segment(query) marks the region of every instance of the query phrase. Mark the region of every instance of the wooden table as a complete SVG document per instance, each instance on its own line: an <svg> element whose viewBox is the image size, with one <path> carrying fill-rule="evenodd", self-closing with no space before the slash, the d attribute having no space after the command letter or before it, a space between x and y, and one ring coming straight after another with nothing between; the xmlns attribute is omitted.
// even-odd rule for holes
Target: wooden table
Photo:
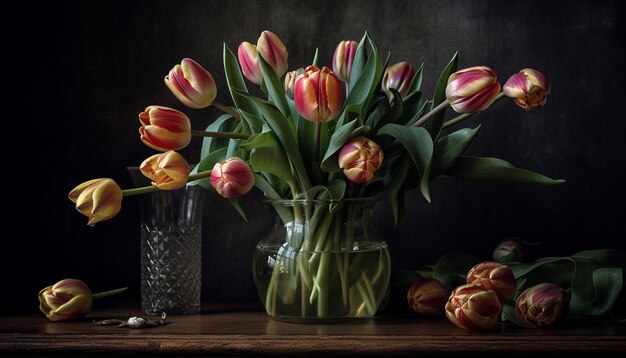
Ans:
<svg viewBox="0 0 626 358"><path fill-rule="evenodd" d="M29 315L0 317L0 357L9 354L40 354L76 355L99 354L113 355L128 354L181 354L226 355L234 354L257 355L288 355L306 353L313 355L343 354L350 355L410 355L427 353L431 355L451 355L463 353L532 354L563 352L588 356L598 353L617 356L626 353L626 327L603 320L590 321L583 324L570 324L550 329L525 329L503 323L496 330L487 332L474 332L458 329L444 318L422 318L408 314L384 314L366 321L329 324L297 324L274 321L256 304L229 304L206 304L201 314L185 316L169 316L167 325L148 329L134 329L95 325L92 321L108 318L126 318L139 314L138 304L125 304L120 307L96 308L86 319L76 322L49 322L41 315Z"/></svg>

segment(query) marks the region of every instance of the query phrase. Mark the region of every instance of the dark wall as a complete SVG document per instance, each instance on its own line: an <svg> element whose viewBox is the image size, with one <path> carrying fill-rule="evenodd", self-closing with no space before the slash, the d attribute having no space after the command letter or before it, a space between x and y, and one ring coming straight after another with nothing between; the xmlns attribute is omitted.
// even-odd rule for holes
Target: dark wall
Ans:
<svg viewBox="0 0 626 358"><path fill-rule="evenodd" d="M625 94L624 12L617 1L335 1L101 1L33 3L23 2L17 14L23 26L14 31L19 44L6 72L19 77L17 98L21 111L17 118L5 114L5 134L13 138L15 123L24 145L12 149L22 187L11 191L7 224L19 223L23 235L5 235L5 266L12 293L3 309L36 310L37 290L64 277L82 278L97 291L128 285L130 295L139 295L139 248L138 207L134 198L125 198L123 210L116 218L89 228L65 196L76 185L90 178L112 177L124 188L133 185L126 169L154 153L138 139L138 113L147 105L160 104L181 109L190 115L194 128L202 129L218 114L214 109L190 110L181 105L163 85L163 76L183 57L195 58L212 73L219 86L218 101L229 103L221 62L222 42L235 50L241 41L255 42L262 30L269 29L278 34L289 50L290 69L308 65L317 46L323 63L330 64L334 48L341 39L359 39L366 29L395 62L406 60L416 66L425 62L424 88L430 93L441 69L457 49L460 53L459 66L489 65L499 74L501 83L524 66L542 70L551 80L552 92L545 108L527 113L506 99L468 121L469 126L482 125L481 132L469 150L471 154L501 157L516 165L568 180L563 186L547 188L508 183L438 181L432 184L432 204L426 203L417 191L407 193L408 219L395 230L387 203L379 205L378 225L391 247L394 268L410 268L433 263L440 255L452 251L464 251L486 259L500 239L514 235L542 243L534 255L567 255L579 250L597 248L625 248L624 189L626 153L623 140L626 127L622 110ZM272 217L257 193L243 200L251 221L244 225L228 204L214 196L206 204L203 245L203 299L255 299L251 273L251 257L261 232L269 226ZM181 152L191 161L197 160L200 140Z"/></svg>

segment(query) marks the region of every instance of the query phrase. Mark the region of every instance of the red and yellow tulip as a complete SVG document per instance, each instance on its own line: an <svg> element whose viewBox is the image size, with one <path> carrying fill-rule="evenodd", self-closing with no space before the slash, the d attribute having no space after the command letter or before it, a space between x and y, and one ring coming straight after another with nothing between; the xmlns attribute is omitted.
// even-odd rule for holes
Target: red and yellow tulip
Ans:
<svg viewBox="0 0 626 358"><path fill-rule="evenodd" d="M511 76L504 85L503 91L507 97L511 97L518 106L528 111L532 109L542 107L546 103L548 94L550 93L550 85L546 77L539 71L530 68L526 68Z"/></svg>
<svg viewBox="0 0 626 358"><path fill-rule="evenodd" d="M166 85L177 98L185 105L195 109L204 108L211 105L216 98L217 90L215 82L211 74L195 61L186 57L180 64L175 65L169 73L164 79Z"/></svg>
<svg viewBox="0 0 626 358"><path fill-rule="evenodd" d="M186 160L178 153L174 151L169 151L164 153L154 155L143 161L140 167L141 172L148 178L152 180L152 184L161 190L175 190L183 187L186 183L189 176L189 166Z"/></svg>
<svg viewBox="0 0 626 358"><path fill-rule="evenodd" d="M320 70L317 66L308 66L303 73L296 79L294 91L294 100L296 109L299 114L306 119L312 122L320 123L327 122L336 118L340 113L342 105L342 90L340 80L328 67L324 67Z"/></svg>
<svg viewBox="0 0 626 358"><path fill-rule="evenodd" d="M360 136L351 139L345 143L339 153L339 167L343 169L343 172L350 181L357 183L364 183L368 182L374 178L374 174L380 167L384 158L384 153L378 144L367 137Z"/></svg>
<svg viewBox="0 0 626 358"><path fill-rule="evenodd" d="M222 197L229 198L234 198L242 196L251 190L254 184L254 176L251 167L241 159L237 157L232 157L221 163L216 163L212 170L210 178L211 184Z"/></svg>
<svg viewBox="0 0 626 358"><path fill-rule="evenodd" d="M171 108L160 106L148 106L144 111L139 114L139 119L142 126L139 129L140 137L143 143L156 150L162 151L177 150L184 148L188 145L191 139L191 124L189 118L181 112Z"/></svg>

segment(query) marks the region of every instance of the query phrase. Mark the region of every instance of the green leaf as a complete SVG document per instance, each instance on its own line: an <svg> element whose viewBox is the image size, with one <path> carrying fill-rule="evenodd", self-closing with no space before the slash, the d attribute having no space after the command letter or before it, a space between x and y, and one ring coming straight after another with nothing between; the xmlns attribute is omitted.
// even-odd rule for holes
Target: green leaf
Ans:
<svg viewBox="0 0 626 358"><path fill-rule="evenodd" d="M319 48L316 48L313 60L311 64L314 66L319 67Z"/></svg>
<svg viewBox="0 0 626 358"><path fill-rule="evenodd" d="M433 150L433 143L431 138L427 131L421 127L410 127L394 124L387 124L378 131L377 135L389 135L399 140L412 158L420 174L420 190L425 199L430 201L429 186L429 175Z"/></svg>
<svg viewBox="0 0 626 358"><path fill-rule="evenodd" d="M204 157L198 165L198 170L201 171L212 170L216 163L226 160L227 148L221 148L212 152L208 155Z"/></svg>
<svg viewBox="0 0 626 358"><path fill-rule="evenodd" d="M472 141L480 129L480 125L473 129L464 128L443 137L438 140L434 148L430 179L435 179L446 171L460 156L466 149Z"/></svg>
<svg viewBox="0 0 626 358"><path fill-rule="evenodd" d="M445 90L447 86L448 79L450 75L456 72L458 60L458 53L457 51L442 72L437 83L435 92L434 92L431 110L441 103L446 100ZM436 141L440 135L446 110L442 110L425 123L423 126L430 134L432 138Z"/></svg>
<svg viewBox="0 0 626 358"><path fill-rule="evenodd" d="M464 253L449 253L442 256L437 262L434 267L433 273L433 277L441 282L444 287L451 290L461 284L466 283L467 272L480 261L477 258Z"/></svg>
<svg viewBox="0 0 626 358"><path fill-rule="evenodd" d="M245 97L241 96L235 96L234 89L243 93L248 93L240 67L236 57L224 42L223 53L224 71L231 96L236 107L240 110L244 110L255 115L260 115L253 103Z"/></svg>
<svg viewBox="0 0 626 358"><path fill-rule="evenodd" d="M609 267L617 267L626 268L626 254L622 251L614 249L600 249L598 250L588 250L579 252L571 256L572 258L577 259L584 259L596 262L602 265Z"/></svg>
<svg viewBox="0 0 626 358"><path fill-rule="evenodd" d="M287 102L283 87L280 82L273 68L264 60L259 53L258 60L263 76L263 82L266 86L268 93L273 104L278 108L285 118L289 118L291 114L290 108ZM287 122L289 124L293 132L295 133L295 126L292 120Z"/></svg>
<svg viewBox="0 0 626 358"><path fill-rule="evenodd" d="M284 151L287 155L300 184L300 189L304 191L308 190L311 186L299 149L295 135L288 123L287 120L277 108L269 102L253 97L248 94L235 90L233 92L238 96L242 96L251 99L259 109L263 118L272 130L281 144Z"/></svg>
<svg viewBox="0 0 626 358"><path fill-rule="evenodd" d="M266 198L273 200L279 200L284 199L275 189L264 177L256 173L254 174L255 180L254 186L261 190L265 194ZM284 205L275 205L274 207L281 219L283 223L287 223L293 221L293 211Z"/></svg>
<svg viewBox="0 0 626 358"><path fill-rule="evenodd" d="M328 148L324 156L321 164L321 168L325 171L330 172L335 172L340 169L338 164L337 157L339 151L351 136L352 132L357 124L357 120L355 119L343 125L335 130L332 135L330 141Z"/></svg>
<svg viewBox="0 0 626 358"><path fill-rule="evenodd" d="M220 132L231 131L233 127L231 123L234 118L228 114L224 114L217 118L214 122L207 126L205 130L211 132ZM211 152L228 144L228 139L209 137L204 137L201 149L201 154L200 158L204 158L206 156Z"/></svg>
<svg viewBox="0 0 626 358"><path fill-rule="evenodd" d="M622 268L613 268L601 267L593 270L591 274L591 279L584 277L580 279L580 285L572 286L572 298L570 302L570 312L594 316L602 315L608 312L615 302L622 288L623 283ZM584 289L587 295L582 295L581 292Z"/></svg>
<svg viewBox="0 0 626 358"><path fill-rule="evenodd" d="M405 215L404 184L410 168L411 162L410 156L406 155L401 158L394 160L394 163L390 164L391 168L385 177L385 185L387 188L388 196L394 216L394 226L398 226Z"/></svg>
<svg viewBox="0 0 626 358"><path fill-rule="evenodd" d="M462 179L477 180L499 180L520 182L543 185L552 185L564 183L566 180L558 179L553 179L531 171L515 167L511 164L503 160L497 158L483 157L459 157L455 163L446 170L446 174Z"/></svg>
<svg viewBox="0 0 626 358"><path fill-rule="evenodd" d="M351 82L350 80L349 89L351 93L358 79L359 79L365 67L366 61L367 63L366 44L368 34L369 33L365 32L356 49L355 54L350 76Z"/></svg>
<svg viewBox="0 0 626 358"><path fill-rule="evenodd" d="M406 125L411 125L410 121L416 122L419 118L414 118L423 111L424 106L423 101L423 94L418 91L410 94L406 96L403 100L403 112L394 122L394 123Z"/></svg>
<svg viewBox="0 0 626 358"><path fill-rule="evenodd" d="M367 59L365 66L357 79L351 77L350 90L348 97L345 102L346 108L350 107L357 112L362 114L363 110L367 108L367 103L376 89L383 71L382 66L380 49L374 41L366 34L369 43L372 48L370 55ZM352 85L353 81L356 81L353 87ZM354 74L354 66L352 71Z"/></svg>
<svg viewBox="0 0 626 358"><path fill-rule="evenodd" d="M424 64L422 63L418 69L414 74L414 76L410 84L407 92L407 96L412 94L421 90L421 88L423 77L423 72Z"/></svg>
<svg viewBox="0 0 626 358"><path fill-rule="evenodd" d="M250 150L250 164L254 172L265 172L273 174L282 179L288 182L294 182L294 178L292 173L290 164L288 159L272 132L264 132L249 139L247 143L240 144L240 148Z"/></svg>

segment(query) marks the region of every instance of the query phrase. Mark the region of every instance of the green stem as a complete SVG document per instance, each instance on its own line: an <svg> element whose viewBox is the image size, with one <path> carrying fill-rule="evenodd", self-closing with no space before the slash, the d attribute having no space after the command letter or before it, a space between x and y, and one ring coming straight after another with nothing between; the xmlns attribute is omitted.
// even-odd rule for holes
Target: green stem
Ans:
<svg viewBox="0 0 626 358"><path fill-rule="evenodd" d="M319 163L320 151L320 145L321 129L322 123L317 121L315 129L314 151L314 161L315 163Z"/></svg>
<svg viewBox="0 0 626 358"><path fill-rule="evenodd" d="M443 128L447 128L448 127L459 123L463 121L469 117L479 112L474 112L472 113L466 113L458 116L448 121L447 121L443 124ZM504 92L500 92L492 104L499 100L505 96Z"/></svg>
<svg viewBox="0 0 626 358"><path fill-rule="evenodd" d="M92 294L92 299L97 299L114 295L125 291L126 289L127 291L127 287L123 287L123 288L116 289L108 291Z"/></svg>
<svg viewBox="0 0 626 358"><path fill-rule="evenodd" d="M225 106L217 101L214 100L212 104L219 109L226 113L231 115L232 116L237 119L240 119L240 117L238 113L234 111L229 107Z"/></svg>
<svg viewBox="0 0 626 358"><path fill-rule="evenodd" d="M448 100L446 99L437 106L423 116L417 121L413 124L414 127L418 127L422 125L427 121L440 112L446 108L449 104Z"/></svg>
<svg viewBox="0 0 626 358"><path fill-rule="evenodd" d="M121 190L124 197L129 196L142 194L151 192L155 192L161 190L154 186L144 186L146 187L141 187ZM187 182L191 182L211 176L211 170L207 170L209 171L204 171L193 174L189 176Z"/></svg>
<svg viewBox="0 0 626 358"><path fill-rule="evenodd" d="M221 132L214 132L198 130L191 130L191 134L195 136L208 137L219 138L242 139L248 139L251 135L243 133Z"/></svg>

